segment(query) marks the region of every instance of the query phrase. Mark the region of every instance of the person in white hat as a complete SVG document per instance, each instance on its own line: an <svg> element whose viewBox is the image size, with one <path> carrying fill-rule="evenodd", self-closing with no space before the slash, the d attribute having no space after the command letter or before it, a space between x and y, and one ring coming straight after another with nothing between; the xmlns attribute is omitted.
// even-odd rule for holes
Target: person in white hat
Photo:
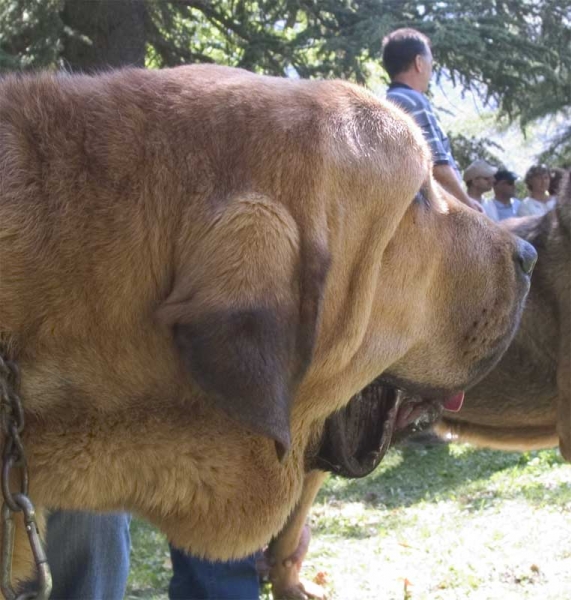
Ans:
<svg viewBox="0 0 571 600"><path fill-rule="evenodd" d="M483 194L492 190L494 182L494 176L498 169L494 167L481 158L473 162L465 169L463 177L466 184L468 196L481 204L483 203Z"/></svg>

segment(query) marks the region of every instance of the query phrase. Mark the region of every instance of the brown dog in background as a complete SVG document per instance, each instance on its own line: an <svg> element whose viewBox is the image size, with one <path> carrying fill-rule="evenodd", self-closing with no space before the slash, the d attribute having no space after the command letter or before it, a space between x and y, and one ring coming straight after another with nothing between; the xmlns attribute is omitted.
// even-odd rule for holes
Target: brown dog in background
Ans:
<svg viewBox="0 0 571 600"><path fill-rule="evenodd" d="M176 546L211 559L230 559L252 553L279 532L303 493L307 450L319 440L325 419L377 376L431 400L445 400L483 376L505 351L518 323L535 258L532 248L451 198L432 182L430 155L421 133L409 117L358 87L342 82L291 81L216 66L194 66L160 71L128 70L91 77L62 75L8 76L0 84L0 348L22 368L21 395L26 414L24 439L30 472L30 495L41 514L43 508L134 511L159 527ZM26 575L22 530L15 543L16 576Z"/></svg>
<svg viewBox="0 0 571 600"><path fill-rule="evenodd" d="M564 459L571 461L571 183L567 174L555 209L544 216L510 220L505 223L506 229L530 242L538 252L538 260L519 330L506 353L493 371L467 393L462 410L458 414L446 413L435 428L442 435L451 434L459 439L478 445L509 450L525 450L559 446Z"/></svg>

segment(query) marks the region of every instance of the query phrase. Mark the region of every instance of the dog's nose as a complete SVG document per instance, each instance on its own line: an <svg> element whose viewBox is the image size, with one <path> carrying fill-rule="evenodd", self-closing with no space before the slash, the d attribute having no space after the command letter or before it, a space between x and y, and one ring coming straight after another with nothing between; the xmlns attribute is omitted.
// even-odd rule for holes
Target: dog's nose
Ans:
<svg viewBox="0 0 571 600"><path fill-rule="evenodd" d="M532 272L537 260L537 253L534 247L526 241L522 239L518 239L517 243L516 260L524 273L529 276Z"/></svg>

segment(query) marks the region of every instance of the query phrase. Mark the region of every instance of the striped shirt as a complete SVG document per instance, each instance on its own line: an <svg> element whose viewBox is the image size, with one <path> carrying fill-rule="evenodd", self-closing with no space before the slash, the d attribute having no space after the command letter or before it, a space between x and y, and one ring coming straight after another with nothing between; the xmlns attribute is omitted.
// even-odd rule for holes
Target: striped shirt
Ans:
<svg viewBox="0 0 571 600"><path fill-rule="evenodd" d="M432 151L434 165L449 165L460 173L451 153L450 142L440 126L430 103L425 95L400 82L392 82L387 93L387 99L397 105L412 116L423 131L424 136Z"/></svg>

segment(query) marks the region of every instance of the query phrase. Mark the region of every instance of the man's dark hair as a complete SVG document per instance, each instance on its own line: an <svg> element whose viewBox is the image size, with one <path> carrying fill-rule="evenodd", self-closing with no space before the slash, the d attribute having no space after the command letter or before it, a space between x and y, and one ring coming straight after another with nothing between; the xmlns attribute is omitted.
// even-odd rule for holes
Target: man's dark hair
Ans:
<svg viewBox="0 0 571 600"><path fill-rule="evenodd" d="M518 175L510 170L504 169L499 169L494 176L494 183L498 183L502 181L506 181L511 184L513 184L518 180Z"/></svg>
<svg viewBox="0 0 571 600"><path fill-rule="evenodd" d="M394 31L387 35L383 40L383 48L382 59L384 67L391 79L408 69L418 55L426 55L430 46L430 41L428 37L415 29L409 28L402 28Z"/></svg>

